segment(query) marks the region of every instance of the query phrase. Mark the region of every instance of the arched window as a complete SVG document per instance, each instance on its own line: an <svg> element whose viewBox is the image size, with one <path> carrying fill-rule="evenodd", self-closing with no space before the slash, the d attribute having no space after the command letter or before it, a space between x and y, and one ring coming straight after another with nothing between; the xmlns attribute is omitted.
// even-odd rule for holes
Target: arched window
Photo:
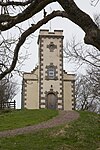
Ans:
<svg viewBox="0 0 100 150"><path fill-rule="evenodd" d="M44 77L48 80L54 80L52 79L56 80L58 79L57 76L57 66L54 66L52 63L48 66L46 66L46 77Z"/></svg>
<svg viewBox="0 0 100 150"><path fill-rule="evenodd" d="M49 79L54 79L55 77L55 68L50 66L48 69L48 75Z"/></svg>

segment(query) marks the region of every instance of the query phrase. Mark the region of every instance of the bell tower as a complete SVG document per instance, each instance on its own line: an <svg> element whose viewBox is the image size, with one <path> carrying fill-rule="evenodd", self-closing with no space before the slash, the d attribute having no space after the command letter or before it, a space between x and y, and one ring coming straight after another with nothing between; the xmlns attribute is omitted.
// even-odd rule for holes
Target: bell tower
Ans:
<svg viewBox="0 0 100 150"><path fill-rule="evenodd" d="M63 31L61 30L54 30L54 32L49 32L49 30L40 30L38 41L39 47L39 108L59 109L64 109L64 104L63 95L64 97L63 88Z"/></svg>

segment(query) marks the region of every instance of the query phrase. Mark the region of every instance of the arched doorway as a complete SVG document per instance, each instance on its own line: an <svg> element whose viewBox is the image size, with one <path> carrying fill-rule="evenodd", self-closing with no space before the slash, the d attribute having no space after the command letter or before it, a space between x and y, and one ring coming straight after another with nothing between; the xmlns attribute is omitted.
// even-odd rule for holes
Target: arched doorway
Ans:
<svg viewBox="0 0 100 150"><path fill-rule="evenodd" d="M57 96L53 93L49 93L47 96L47 108L50 109L56 109L57 107Z"/></svg>

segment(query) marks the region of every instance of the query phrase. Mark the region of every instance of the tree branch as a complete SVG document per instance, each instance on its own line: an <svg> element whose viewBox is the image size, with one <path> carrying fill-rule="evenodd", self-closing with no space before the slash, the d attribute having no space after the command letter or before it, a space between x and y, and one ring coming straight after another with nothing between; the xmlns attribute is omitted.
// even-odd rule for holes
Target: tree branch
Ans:
<svg viewBox="0 0 100 150"><path fill-rule="evenodd" d="M13 61L12 62L10 68L6 69L0 76L0 80L1 79L6 75L12 71L15 67L18 59L18 55L20 48L23 44L28 36L32 33L34 32L42 26L42 25L47 23L48 21L57 16L65 17L69 19L80 27L82 28L85 33L85 37L84 39L85 43L90 44L94 46L98 49L100 50L100 30L96 24L93 21L88 14L87 14L79 9L75 3L74 0L57 0L61 5L64 8L65 12L63 11L64 12L59 11L55 11L48 15L44 18L41 20L36 24L29 28L24 32L23 33L20 38L15 48L14 53ZM22 22L25 21L33 16L39 12L46 6L50 3L53 2L57 1L55 0L33 0L22 12L15 16L9 16L9 14L8 13L7 18L4 16L5 19L1 21L0 26L0 30L3 31L7 30L11 28L17 24ZM2 15L0 16L1 18L2 16ZM28 0L27 2L29 2ZM3 15L5 15L4 13Z"/></svg>
<svg viewBox="0 0 100 150"><path fill-rule="evenodd" d="M67 18L69 19L80 27L85 33L84 41L86 44L90 44L94 46L98 49L100 50L100 30L96 24L93 21L88 14L87 14L79 9L75 3L74 0L57 0L61 5L66 12L67 14ZM12 17L10 16L9 15L10 20L9 22L9 19L5 19L5 22L7 23L3 24L1 22L0 26L0 30L3 31L7 30L11 28L17 24L22 22L30 18L34 15L41 11L42 9L50 3L53 2L57 1L55 0L34 0L26 9L17 15Z"/></svg>
<svg viewBox="0 0 100 150"><path fill-rule="evenodd" d="M94 46L98 49L100 50L100 29L98 27L93 21L88 14L87 14L79 9L73 0L58 0L58 1L66 12L68 16L68 20L69 19L83 29L84 32L86 33L85 36L84 40L86 44L90 44Z"/></svg>
<svg viewBox="0 0 100 150"><path fill-rule="evenodd" d="M35 0L28 0L24 2L12 1L2 2L1 0L0 5L2 6L11 6L9 5L18 6L25 6L33 2Z"/></svg>
<svg viewBox="0 0 100 150"><path fill-rule="evenodd" d="M37 23L38 24L35 24L31 27L29 28L24 32L23 33L19 39L19 40L16 46L14 51L14 55L10 68L6 69L4 72L0 74L0 80L5 77L5 76L13 70L15 70L13 69L17 66L16 65L18 58L18 54L21 47L24 43L26 39L29 35L33 33L44 24L46 24L48 21L57 16L66 17L67 17L67 14L63 11L56 11L52 12L52 13L48 15Z"/></svg>
<svg viewBox="0 0 100 150"><path fill-rule="evenodd" d="M23 11L17 15L12 17L8 15L7 15L9 19L10 17L10 21L8 21L5 17L5 20L6 24L0 24L0 30L3 31L7 30L11 28L17 24L22 22L30 18L34 15L39 12L47 5L52 2L57 1L55 0L36 0L34 1ZM3 15L0 16L1 18L2 16Z"/></svg>

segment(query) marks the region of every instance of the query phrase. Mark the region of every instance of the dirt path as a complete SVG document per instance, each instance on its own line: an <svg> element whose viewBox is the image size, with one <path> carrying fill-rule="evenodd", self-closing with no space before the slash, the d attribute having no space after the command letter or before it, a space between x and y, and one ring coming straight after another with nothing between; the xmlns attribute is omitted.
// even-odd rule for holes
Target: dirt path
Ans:
<svg viewBox="0 0 100 150"><path fill-rule="evenodd" d="M79 115L77 112L73 111L60 111L58 116L54 117L54 118L49 120L45 122L40 123L40 124L29 126L22 128L15 129L11 130L3 131L0 132L0 137L5 137L19 135L27 133L30 133L35 132L39 130L47 128L51 128L57 126L67 123L69 123L71 121L78 119Z"/></svg>

